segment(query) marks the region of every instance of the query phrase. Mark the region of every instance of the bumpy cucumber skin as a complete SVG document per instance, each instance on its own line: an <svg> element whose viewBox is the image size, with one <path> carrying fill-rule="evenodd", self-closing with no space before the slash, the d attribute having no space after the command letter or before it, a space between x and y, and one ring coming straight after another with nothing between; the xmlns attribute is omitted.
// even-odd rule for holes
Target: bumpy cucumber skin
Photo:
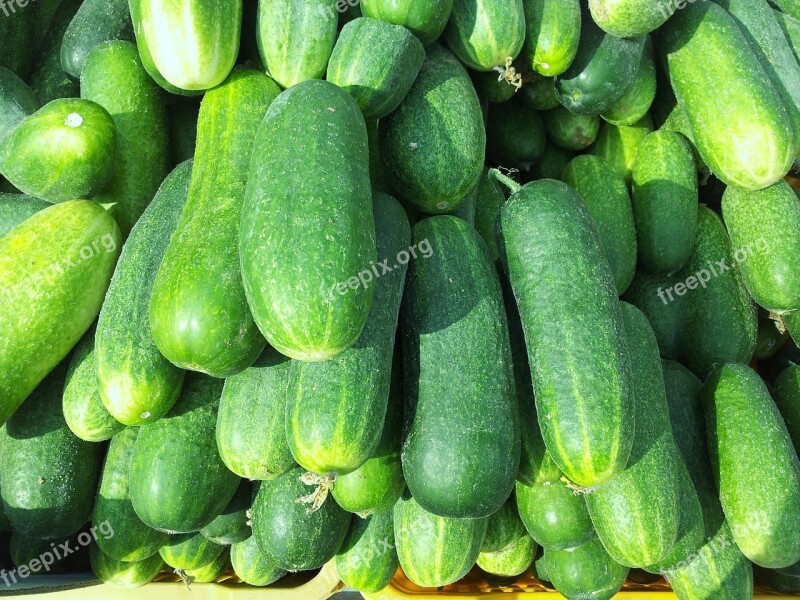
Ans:
<svg viewBox="0 0 800 600"><path fill-rule="evenodd" d="M591 155L583 155L575 158L566 166L561 179L576 190L584 200L597 227L603 249L610 266L618 294L622 295L631 283L635 272L637 256L637 242L630 196L624 181L604 158Z"/></svg>
<svg viewBox="0 0 800 600"><path fill-rule="evenodd" d="M183 572L186 577L194 583L211 583L217 581L227 569L230 563L229 556L229 552L226 547L217 558L203 566L193 569L187 569Z"/></svg>
<svg viewBox="0 0 800 600"><path fill-rule="evenodd" d="M627 185L631 183L633 165L638 154L640 145L644 138L654 130L652 120L649 114L631 126L616 126L607 122L602 122L596 141L589 152L604 157L624 178Z"/></svg>
<svg viewBox="0 0 800 600"><path fill-rule="evenodd" d="M86 60L91 50L101 43L110 40L134 41L134 31L127 0L85 0L78 9L64 32L60 52L60 60L63 71L75 80L79 80Z"/></svg>
<svg viewBox="0 0 800 600"><path fill-rule="evenodd" d="M679 103L688 118L694 141L704 161L719 178L727 184L750 189L762 189L780 180L789 169L795 156L794 131L791 120L778 94L736 23L727 11L713 2L696 2L679 11L659 30L656 45L660 58L666 62L671 82ZM720 97L726 98L726 102L719 102Z"/></svg>
<svg viewBox="0 0 800 600"><path fill-rule="evenodd" d="M798 11L797 16L792 16L777 10L772 11L783 31L794 55L796 59L800 60L800 5L798 5Z"/></svg>
<svg viewBox="0 0 800 600"><path fill-rule="evenodd" d="M557 108L560 104L555 91L555 79L552 77L543 76L536 74L528 74L523 86L519 90L520 101L527 106L535 110L551 110Z"/></svg>
<svg viewBox="0 0 800 600"><path fill-rule="evenodd" d="M191 160L178 166L165 180L131 233L124 247L100 313L96 338L95 367L100 396L107 410L120 422L130 426L146 425L160 418L173 406L180 392L184 376L183 370L169 362L159 351L152 336L149 315L151 296L155 278L186 201L192 170Z"/></svg>
<svg viewBox="0 0 800 600"><path fill-rule="evenodd" d="M525 40L520 55L524 63L524 67L529 67L538 73L547 77L554 77L566 71L572 63L578 50L581 31L581 8L579 0L523 0L526 28Z"/></svg>
<svg viewBox="0 0 800 600"><path fill-rule="evenodd" d="M776 379L774 387L774 399L782 416L795 448L800 448L800 367L790 364Z"/></svg>
<svg viewBox="0 0 800 600"><path fill-rule="evenodd" d="M51 206L51 203L28 195L12 193L0 193L0 239L14 228L38 212Z"/></svg>
<svg viewBox="0 0 800 600"><path fill-rule="evenodd" d="M90 547L90 557L92 570L101 582L117 587L129 589L140 588L153 580L161 572L165 565L161 556L157 553L143 560L134 562L124 562L113 559L104 553L94 542Z"/></svg>
<svg viewBox="0 0 800 600"><path fill-rule="evenodd" d="M518 513L513 493L499 510L488 517L487 528L481 547L481 553L491 553L506 549L514 543L516 539L527 533Z"/></svg>
<svg viewBox="0 0 800 600"><path fill-rule="evenodd" d="M363 593L376 593L385 588L393 578L399 566L394 533L394 511L390 510L376 513L364 518L354 517L347 536L335 559L337 572L345 584Z"/></svg>
<svg viewBox="0 0 800 600"><path fill-rule="evenodd" d="M157 346L164 356L179 367L205 372L217 377L230 376L251 365L261 353L265 343L250 312L241 278L239 243L239 229L248 171L257 129L271 102L278 94L278 86L264 74L248 69L242 69L234 72L224 84L206 93L201 106L198 128L198 143L187 200L154 282L149 316L152 333ZM225 118L236 113L236 119Z"/></svg>
<svg viewBox="0 0 800 600"><path fill-rule="evenodd" d="M176 569L194 569L202 567L212 562L225 550L225 546L212 542L199 532L180 534L170 536L166 543L159 549L159 553L166 564Z"/></svg>
<svg viewBox="0 0 800 600"><path fill-rule="evenodd" d="M613 105L601 115L604 120L618 126L632 125L644 117L648 112L655 98L657 88L656 77L656 70L653 46L648 35L644 48L635 79L624 95Z"/></svg>
<svg viewBox="0 0 800 600"><path fill-rule="evenodd" d="M579 115L571 112L562 106L542 114L549 141L564 149L572 151L578 151L586 149L594 143L600 130L600 118L595 115Z"/></svg>
<svg viewBox="0 0 800 600"><path fill-rule="evenodd" d="M513 100L500 106L490 107L487 120L487 156L490 162L504 167L517 169L524 172L529 170L542 156L546 140L543 122L538 112L532 111L520 102Z"/></svg>
<svg viewBox="0 0 800 600"><path fill-rule="evenodd" d="M515 59L520 52L526 35L526 25L523 7L523 0L455 0L448 24L444 33L444 38L452 52L468 67L481 71L490 71L497 67L504 67L507 58Z"/></svg>
<svg viewBox="0 0 800 600"><path fill-rule="evenodd" d="M670 302L666 296L659 296L659 292L673 287L680 280L675 276L649 273L639 268L623 299L637 307L645 314L655 333L661 355L665 358L675 360L679 357L678 335L681 325L682 314L681 303L676 301Z"/></svg>
<svg viewBox="0 0 800 600"><path fill-rule="evenodd" d="M486 101L490 103L504 103L512 99L522 88L518 88L502 77L499 77L497 71L477 71L471 70L470 75L474 86L481 102Z"/></svg>
<svg viewBox="0 0 800 600"><path fill-rule="evenodd" d="M548 140L542 157L536 165L531 169L531 174L534 179L552 179L561 180L564 168L576 156L575 152L561 148Z"/></svg>
<svg viewBox="0 0 800 600"><path fill-rule="evenodd" d="M489 175L485 169L478 183L475 211L475 228L487 246L492 260L496 262L499 258L499 252L496 239L496 224L500 209L506 200L505 195L496 180Z"/></svg>
<svg viewBox="0 0 800 600"><path fill-rule="evenodd" d="M519 525L519 530L505 547L492 552L483 549L476 559L476 565L486 573L500 577L514 577L522 574L531 566L539 546L528 534L520 522L515 510L514 517Z"/></svg>
<svg viewBox="0 0 800 600"><path fill-rule="evenodd" d="M672 2L654 2L650 0L588 0L589 9L594 20L601 29L614 36L621 38L628 38L643 35L659 28L675 12L677 4Z"/></svg>
<svg viewBox="0 0 800 600"><path fill-rule="evenodd" d="M392 188L402 201L426 213L445 213L456 209L475 186L482 172L485 155L486 135L478 98L467 72L448 50L437 45L427 49L427 57L411 90L399 108L381 122L380 142L384 163L392 179Z"/></svg>
<svg viewBox="0 0 800 600"><path fill-rule="evenodd" d="M607 553L597 538L592 538L581 545L561 550L545 550L546 574L558 592L568 598L584 598L592 600L609 600L620 590L628 575L629 569L615 562Z"/></svg>
<svg viewBox="0 0 800 600"><path fill-rule="evenodd" d="M242 481L234 496L222 512L210 523L201 529L200 533L214 543L229 546L234 543L243 542L251 536L248 513L252 505L253 493L253 484L249 481Z"/></svg>
<svg viewBox="0 0 800 600"><path fill-rule="evenodd" d="M453 0L429 0L425 2L419 2L415 0L362 0L361 9L364 16L382 20L395 24L404 26L417 36L426 48L434 43L445 29L454 4Z"/></svg>
<svg viewBox="0 0 800 600"><path fill-rule="evenodd" d="M745 287L756 302L769 311L780 314L800 309L800 269L798 265L797 250L800 246L800 201L791 187L784 180L763 190L751 191L728 187L724 193L722 203L723 218L736 253L746 254L746 258L738 264Z"/></svg>
<svg viewBox="0 0 800 600"><path fill-rule="evenodd" d="M701 393L708 427L708 441L712 467L719 491L721 504L737 545L751 561L766 568L783 568L800 561L800 465L785 424L763 381L747 365L727 364L714 370L707 380Z"/></svg>
<svg viewBox="0 0 800 600"><path fill-rule="evenodd" d="M552 482L539 483L529 486L517 481L515 493L516 502L520 517L527 531L536 542L547 550L559 550L584 544L595 533L583 495L569 488L564 481L558 479Z"/></svg>
<svg viewBox="0 0 800 600"><path fill-rule="evenodd" d="M269 585L285 576L287 572L271 563L259 548L255 537L252 536L245 541L232 544L230 550L230 558L234 572L242 580L249 585L261 587Z"/></svg>
<svg viewBox="0 0 800 600"><path fill-rule="evenodd" d="M4 292L3 310L0 314L0 330L4 332L0 342L0 423L4 423L39 383L67 354L89 328L99 311L122 244L118 226L102 207L90 201L73 201L52 206L32 216L0 239L0 290ZM85 260L80 255L87 247L92 250L91 258Z"/></svg>
<svg viewBox="0 0 800 600"><path fill-rule="evenodd" d="M689 142L680 134L670 131L656 131L646 136L639 145L631 176L633 208L638 245L638 258L643 268L656 273L675 273L689 260L696 236L698 207L698 179Z"/></svg>
<svg viewBox="0 0 800 600"><path fill-rule="evenodd" d="M40 108L40 103L28 85L13 72L0 66L0 141L30 115Z"/></svg>
<svg viewBox="0 0 800 600"><path fill-rule="evenodd" d="M58 98L78 97L80 94L78 82L69 77L61 67L61 52L62 42L66 31L72 20L82 4L82 0L60 0L43 39L38 59L33 65L29 81L32 90L42 105Z"/></svg>
<svg viewBox="0 0 800 600"><path fill-rule="evenodd" d="M589 212L580 196L566 184L552 180L541 180L527 185L512 195L500 211L499 228L504 263L519 307L532 372L540 427L549 453L564 474L578 485L595 486L625 469L633 442L632 414L633 407L622 317L610 268L602 253L598 234ZM575 306L583 307L580 320L575 318Z"/></svg>

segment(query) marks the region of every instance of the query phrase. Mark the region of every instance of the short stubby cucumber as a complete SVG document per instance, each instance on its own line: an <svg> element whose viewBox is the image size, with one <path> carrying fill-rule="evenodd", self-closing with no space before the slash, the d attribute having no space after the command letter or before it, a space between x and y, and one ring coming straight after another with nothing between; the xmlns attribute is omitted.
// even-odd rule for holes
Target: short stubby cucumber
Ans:
<svg viewBox="0 0 800 600"><path fill-rule="evenodd" d="M598 538L592 538L581 545L561 550L545 550L546 574L555 588L566 598L583 598L595 600L610 600L621 588L628 576L629 569L614 561L605 550Z"/></svg>
<svg viewBox="0 0 800 600"><path fill-rule="evenodd" d="M362 0L361 9L364 16L382 20L395 24L404 26L420 39L424 46L428 46L434 43L444 31L454 4L454 0L427 0L423 2L416 0Z"/></svg>
<svg viewBox="0 0 800 600"><path fill-rule="evenodd" d="M363 593L376 593L385 588L393 578L399 566L394 534L394 510L389 510L373 514L365 518L354 517L347 536L335 559L337 572L345 584Z"/></svg>
<svg viewBox="0 0 800 600"><path fill-rule="evenodd" d="M560 75L570 67L578 51L581 32L581 9L580 0L523 0L526 29L525 40L520 55L525 69L531 68L536 72L549 78Z"/></svg>
<svg viewBox="0 0 800 600"><path fill-rule="evenodd" d="M614 36L621 38L628 38L643 35L659 28L675 11L678 4L674 2L653 2L649 0L589 0L588 6L594 20L601 29Z"/></svg>
<svg viewBox="0 0 800 600"><path fill-rule="evenodd" d="M528 532L534 540L546 550L559 550L584 544L595 533L586 505L584 495L566 485L562 479L556 481L539 483L530 486L517 482L515 492L516 502L520 517Z"/></svg>
<svg viewBox="0 0 800 600"><path fill-rule="evenodd" d="M581 115L573 113L561 105L542 114L549 141L561 148L572 151L578 151L586 149L594 143L600 130L600 118L595 115ZM556 178L560 179L561 172Z"/></svg>
<svg viewBox="0 0 800 600"><path fill-rule="evenodd" d="M468 67L480 71L491 71L498 67L504 68L507 60L515 60L521 49L525 38L526 26L522 0L455 0L448 24L444 33L444 38L451 51Z"/></svg>
<svg viewBox="0 0 800 600"><path fill-rule="evenodd" d="M632 125L644 117L650 109L656 97L657 85L656 69L653 46L648 36L646 41L635 79L624 95L613 105L602 114L603 119L618 126Z"/></svg>
<svg viewBox="0 0 800 600"><path fill-rule="evenodd" d="M491 164L516 169L522 172L528 172L531 168L543 155L546 138L545 129L539 113L531 110L520 101L512 100L502 105L493 106L489 109L486 126L487 132L487 158Z"/></svg>
<svg viewBox="0 0 800 600"><path fill-rule="evenodd" d="M230 558L233 570L237 576L249 585L261 587L269 585L286 575L286 571L275 565L264 556L257 544L255 537L252 536L245 541L232 544L230 550Z"/></svg>
<svg viewBox="0 0 800 600"><path fill-rule="evenodd" d="M149 583L157 577L164 569L165 563L158 553L140 561L128 562L119 561L110 557L101 550L95 542L90 547L90 557L92 570L100 581L115 587L127 589L139 588Z"/></svg>

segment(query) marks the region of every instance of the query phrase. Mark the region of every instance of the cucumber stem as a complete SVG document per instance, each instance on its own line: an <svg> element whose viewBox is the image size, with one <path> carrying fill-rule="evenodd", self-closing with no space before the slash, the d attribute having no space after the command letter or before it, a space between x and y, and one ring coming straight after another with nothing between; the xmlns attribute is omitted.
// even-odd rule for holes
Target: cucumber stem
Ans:
<svg viewBox="0 0 800 600"><path fill-rule="evenodd" d="M510 177L501 172L499 169L493 168L489 170L489 175L497 181L510 189L513 194L523 187L517 182Z"/></svg>

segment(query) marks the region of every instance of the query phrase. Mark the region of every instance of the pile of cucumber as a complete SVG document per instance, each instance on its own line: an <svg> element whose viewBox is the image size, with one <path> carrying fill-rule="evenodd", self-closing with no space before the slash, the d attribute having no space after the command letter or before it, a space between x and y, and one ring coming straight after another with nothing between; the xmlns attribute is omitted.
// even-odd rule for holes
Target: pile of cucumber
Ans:
<svg viewBox="0 0 800 600"><path fill-rule="evenodd" d="M317 570L332 561L345 584L370 595L388 586L399 568L418 587L446 587L474 570L495 585L531 576L571 600L610 599L628 582L667 581L680 599L746 600L758 585L800 594L800 199L791 184L800 173L800 0L0 0L0 579L16 584L33 574L91 567L102 582L139 587L169 570L194 583L214 582L228 572L251 586L269 586L289 573Z"/></svg>

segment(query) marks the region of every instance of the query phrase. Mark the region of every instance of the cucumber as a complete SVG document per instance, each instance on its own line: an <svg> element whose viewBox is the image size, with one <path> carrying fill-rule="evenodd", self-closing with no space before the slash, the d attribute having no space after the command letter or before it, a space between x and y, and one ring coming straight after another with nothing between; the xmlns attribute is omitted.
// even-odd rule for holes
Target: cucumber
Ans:
<svg viewBox="0 0 800 600"><path fill-rule="evenodd" d="M215 560L226 550L225 546L211 541L199 532L173 535L169 539L159 550L161 557L167 565L176 569L196 569L207 565Z"/></svg>
<svg viewBox="0 0 800 600"><path fill-rule="evenodd" d="M499 510L488 517L487 528L481 547L481 553L492 553L507 549L519 538L527 533L518 513L513 493Z"/></svg>
<svg viewBox="0 0 800 600"><path fill-rule="evenodd" d="M269 110L256 136L256 145L264 150L253 157L240 224L241 264L245 293L257 325L272 346L282 353L298 360L321 361L342 353L357 341L366 321L375 289L369 285L376 254L369 176L367 136L364 121L355 101L344 91L329 82L306 81L284 92ZM289 231L281 224L288 218L296 225ZM295 143L274 144L275 139L293 139ZM306 248L300 257L296 254L300 243ZM304 272L301 284L297 279L298 272ZM336 261L329 260L332 252L337 255Z"/></svg>
<svg viewBox="0 0 800 600"><path fill-rule="evenodd" d="M374 513L366 518L354 517L347 536L335 559L336 569L339 576L346 585L363 593L376 593L387 587L397 571L399 564L395 543L394 528L394 512L391 510Z"/></svg>
<svg viewBox="0 0 800 600"><path fill-rule="evenodd" d="M747 365L725 364L711 372L701 393L708 426L708 442L714 476L720 495L721 504L735 541L745 556L757 565L767 568L783 568L800 561L800 536L797 531L800 521L800 465L785 424L763 381Z"/></svg>
<svg viewBox="0 0 800 600"><path fill-rule="evenodd" d="M506 198L500 186L495 179L489 176L488 171L485 169L479 181L476 199L475 216L475 228L485 243L492 260L496 263L500 257L495 234L497 218Z"/></svg>
<svg viewBox="0 0 800 600"><path fill-rule="evenodd" d="M751 191L728 187L724 193L722 203L722 213L744 284L753 299L768 311L780 314L800 309L800 271L797 267L796 250L800 244L800 200L788 184L782 181L763 190Z"/></svg>
<svg viewBox="0 0 800 600"><path fill-rule="evenodd" d="M645 36L640 36L623 39L605 33L595 23L589 11L584 9L581 16L580 38L576 56L570 67L556 79L556 93L561 104L574 113L585 115L598 115L604 113L623 97L635 80L643 51Z"/></svg>
<svg viewBox="0 0 800 600"><path fill-rule="evenodd" d="M260 57L270 76L283 88L289 88L303 81L323 78L336 41L338 20L329 16L327 10L331 4L326 0L258 0L257 40Z"/></svg>
<svg viewBox="0 0 800 600"><path fill-rule="evenodd" d="M13 530L7 538L7 551L14 566L19 567L25 566L29 569L30 573L43 575L47 573L55 574L68 572L75 567L77 562L86 557L89 553L80 547L76 549L74 554L67 556L61 556L64 542L72 550L71 544L73 536L52 541L39 539L26 536Z"/></svg>
<svg viewBox="0 0 800 600"><path fill-rule="evenodd" d="M153 338L164 356L179 367L206 372L216 377L230 376L251 365L261 353L265 344L250 313L241 280L238 236L245 185L257 127L271 102L278 94L277 85L264 75L248 68L235 71L226 82L205 94L201 107L198 126L198 142L188 197L154 282L149 315ZM236 119L221 119L223 114L237 114Z"/></svg>
<svg viewBox="0 0 800 600"><path fill-rule="evenodd" d="M744 286L735 261L730 241L720 218L708 208L701 206L698 217L698 231L695 246L687 264L677 275L678 282L673 287L665 289L665 296L684 305L677 309L683 313L678 333L679 359L699 377L704 378L715 365L730 362L748 363L753 355L757 333L757 312Z"/></svg>
<svg viewBox="0 0 800 600"><path fill-rule="evenodd" d="M78 97L80 92L78 83L67 75L64 71L61 64L61 49L64 36L67 29L82 4L84 0L59 0L51 21L45 33L38 59L33 62L29 82L32 90L42 105L58 98Z"/></svg>
<svg viewBox="0 0 800 600"><path fill-rule="evenodd" d="M472 568L479 554L489 519L456 519L437 516L425 510L407 491L398 502L394 509L394 532L399 562L405 575L415 584L424 587L439 587L458 581Z"/></svg>
<svg viewBox="0 0 800 600"><path fill-rule="evenodd" d="M572 481L583 486L598 485L624 469L633 443L633 407L621 313L610 268L602 253L598 234L586 205L575 191L565 184L551 179L528 184L514 193L501 210L499 222L501 253L518 305L525 336L536 397L538 420L547 449L560 470ZM573 318L580 306L581 319ZM563 244L562 239L572 239L572 244ZM584 342L593 339L591 348Z"/></svg>
<svg viewBox="0 0 800 600"><path fill-rule="evenodd" d="M520 91L523 88L518 88L501 73L498 77L498 72L494 70L492 71L470 71L470 77L480 100L492 103L505 103L515 96L516 92Z"/></svg>
<svg viewBox="0 0 800 600"><path fill-rule="evenodd" d="M99 312L121 245L119 227L101 206L88 201L73 201L52 206L37 213L0 238L0 287L2 291L4 308L0 315L0 329L3 333L0 345L0 422L4 423L39 383L67 354L89 328ZM54 328L53 323L61 323L60 327Z"/></svg>
<svg viewBox="0 0 800 600"><path fill-rule="evenodd" d="M29 116L0 142L0 173L22 192L54 202L90 197L101 189L109 180L114 170L114 152L118 141L114 122L106 110L94 102L80 99L64 99L53 101Z"/></svg>
<svg viewBox="0 0 800 600"><path fill-rule="evenodd" d="M543 114L543 118L549 142L565 150L576 151L584 150L594 143L600 130L600 118L595 115L579 115L571 112L562 106L560 106ZM557 178L560 179L560 171Z"/></svg>
<svg viewBox="0 0 800 600"><path fill-rule="evenodd" d="M83 0L63 34L60 51L60 61L63 71L74 80L79 80L86 60L90 52L100 43L110 40L134 41L134 30L127 0Z"/></svg>
<svg viewBox="0 0 800 600"><path fill-rule="evenodd" d="M39 7L41 2L27 2L23 0L23 3L18 1L5 3L0 8L3 14L0 22L0 66L9 69L22 79L27 79L31 63L35 55L36 46L33 41L37 24Z"/></svg>
<svg viewBox="0 0 800 600"><path fill-rule="evenodd" d="M535 110L551 110L560 106L558 99L555 92L555 78L543 76L535 73L528 73L523 76L523 87L519 89L520 100L527 106Z"/></svg>
<svg viewBox="0 0 800 600"><path fill-rule="evenodd" d="M350 525L351 515L343 510L333 501L324 502L318 510L310 511L299 500L313 491L313 487L301 479L305 473L301 468L297 467L274 479L261 483L252 508L252 523L253 533L260 549L270 563L288 571L308 570L319 568L335 556L343 543Z"/></svg>
<svg viewBox="0 0 800 600"><path fill-rule="evenodd" d="M168 172L168 133L166 112L161 91L143 69L135 44L125 41L112 41L98 45L87 57L81 75L81 97L97 103L107 110L114 121L118 138L114 172L107 186L91 198L109 208L126 236L140 217L158 189Z"/></svg>
<svg viewBox="0 0 800 600"><path fill-rule="evenodd" d="M103 553L95 543L90 546L91 567L98 579L104 583L121 588L133 589L141 587L154 580L164 567L164 561L157 553L150 557L141 561L133 562L126 562L118 561Z"/></svg>
<svg viewBox="0 0 800 600"><path fill-rule="evenodd" d="M517 481L515 494L519 515L528 533L538 544L547 550L560 550L581 545L594 536L594 529L586 505L584 496L566 485L562 479L549 482L539 483L529 486Z"/></svg>
<svg viewBox="0 0 800 600"><path fill-rule="evenodd" d="M142 428L134 446L130 470L130 496L134 509L141 520L151 527L171 533L187 533L197 531L208 524L222 512L236 492L240 479L227 469L219 456L214 439L214 431L222 382L201 374L191 374L187 378L178 402L163 418Z"/></svg>
<svg viewBox="0 0 800 600"><path fill-rule="evenodd" d="M444 33L444 39L450 49L460 61L470 68L480 71L491 71L498 67L504 68L508 59L514 60L520 52L526 35L526 23L522 0L455 0L447 26Z"/></svg>
<svg viewBox="0 0 800 600"><path fill-rule="evenodd" d="M377 120L386 116L397 108L410 90L425 58L424 48L419 40L404 27L369 18L358 18L344 25L328 62L326 79L344 89L353 96L361 109L366 120Z"/></svg>
<svg viewBox="0 0 800 600"><path fill-rule="evenodd" d="M800 31L800 7L798 7L798 16L794 17L774 9L773 13L779 24L794 55L796 60L800 60Z"/></svg>
<svg viewBox="0 0 800 600"><path fill-rule="evenodd" d="M422 3L416 0L362 0L361 9L364 16L373 18L404 26L420 39L424 46L428 46L437 40L444 30L447 24L454 4L453 0L430 0Z"/></svg>
<svg viewBox="0 0 800 600"><path fill-rule="evenodd" d="M776 379L774 387L774 399L783 419L792 440L795 449L800 448L800 367L790 364Z"/></svg>
<svg viewBox="0 0 800 600"><path fill-rule="evenodd" d="M414 244L428 243L432 250L428 258L411 262L402 319L404 367L406 394L406 426L402 454L402 467L409 490L421 507L439 516L455 518L476 518L489 516L501 507L512 491L519 464L520 441L518 408L516 404L507 322L497 273L485 246L474 229L456 216L435 216L421 221L411 230ZM490 414L492 427L474 427Z"/></svg>
<svg viewBox="0 0 800 600"><path fill-rule="evenodd" d="M119 422L133 426L143 425L159 419L175 404L183 382L184 372L161 355L153 339L149 319L149 309L154 280L186 200L192 169L191 160L177 167L165 180L131 233L123 249L99 317L96 339L95 368L100 396L105 407Z"/></svg>
<svg viewBox="0 0 800 600"><path fill-rule="evenodd" d="M678 6L678 2L653 2L649 0L589 0L588 5L593 19L599 27L609 34L621 38L629 38L646 34L657 29L666 22L675 11Z"/></svg>
<svg viewBox="0 0 800 600"><path fill-rule="evenodd" d="M118 422L105 408L100 397L95 371L95 330L93 326L84 335L75 347L68 369L62 400L62 408L66 423L72 432L80 439L91 442L100 442L110 439L125 427L122 423Z"/></svg>
<svg viewBox="0 0 800 600"><path fill-rule="evenodd" d="M633 82L626 92L618 101L601 115L604 120L618 126L627 126L632 125L644 117L648 112L655 98L657 86L656 81L656 70L653 46L648 35L646 40L636 76Z"/></svg>
<svg viewBox="0 0 800 600"><path fill-rule="evenodd" d="M584 155L574 158L563 170L562 180L576 190L584 200L597 227L602 247L610 266L618 294L622 295L630 284L634 276L637 254L637 242L631 200L624 179L617 174L606 160L598 156Z"/></svg>
<svg viewBox="0 0 800 600"><path fill-rule="evenodd" d="M387 171L393 178L393 189L404 202L424 212L433 213L449 212L457 208L478 182L485 157L486 136L478 97L466 71L449 51L437 45L428 49L426 59L414 84L400 107L382 121L379 129L381 150Z"/></svg>
<svg viewBox="0 0 800 600"><path fill-rule="evenodd" d="M507 548L494 552L481 552L476 560L476 564L486 573L500 577L514 577L523 574L532 564L538 547L535 541L523 530L522 534L513 541Z"/></svg>
<svg viewBox="0 0 800 600"><path fill-rule="evenodd" d="M795 19L800 19L800 4L798 4L797 0L770 0L770 3L779 11Z"/></svg>
<svg viewBox="0 0 800 600"><path fill-rule="evenodd" d="M209 583L216 582L230 566L229 553L226 548L218 557L209 563L195 569L187 569L182 572L182 576L185 577L187 582L192 583Z"/></svg>
<svg viewBox="0 0 800 600"><path fill-rule="evenodd" d="M659 58L666 63L669 76L680 107L685 111L696 146L703 160L717 177L727 184L750 189L762 189L781 179L789 169L795 155L794 132L791 120L767 74L750 47L745 36L727 11L713 2L699 2L678 11L659 31L656 42ZM717 101L724 96L725 102Z"/></svg>
<svg viewBox="0 0 800 600"><path fill-rule="evenodd" d="M41 105L27 84L12 71L0 66L0 141L29 116L38 110Z"/></svg>
<svg viewBox="0 0 800 600"><path fill-rule="evenodd" d="M130 0L130 12L139 50L145 65L152 61L153 68L171 85L181 90L193 91L207 90L222 84L228 77L235 63L239 51L242 16L242 0Z"/></svg>
<svg viewBox="0 0 800 600"><path fill-rule="evenodd" d="M790 335L781 318L760 308L758 312L758 329L756 347L753 358L759 361L768 360L777 354L785 345L790 340Z"/></svg>
<svg viewBox="0 0 800 600"><path fill-rule="evenodd" d="M532 170L533 179L553 179L560 180L562 176L564 168L575 156L575 152L563 149L548 140L545 146L545 150L542 157Z"/></svg>
<svg viewBox="0 0 800 600"><path fill-rule="evenodd" d="M251 508L253 493L253 485L248 481L242 481L236 493L224 510L210 523L200 530L201 534L215 543L228 546L238 542L242 542L251 537L251 530L247 514Z"/></svg>
<svg viewBox="0 0 800 600"><path fill-rule="evenodd" d="M542 157L545 145L545 129L539 113L531 110L520 102L513 100L500 106L490 107L486 124L487 136L487 158L491 163L526 172Z"/></svg>
<svg viewBox="0 0 800 600"><path fill-rule="evenodd" d="M626 580L629 569L615 562L607 553L598 539L593 538L581 545L561 550L545 550L546 574L558 592L565 597L571 599L608 600L617 594Z"/></svg>
<svg viewBox="0 0 800 600"><path fill-rule="evenodd" d="M61 397L64 381L64 368L59 366L31 395L26 402L6 423L0 430L0 488L4 511L15 530L27 536L45 539L62 538L76 533L88 519L99 474L102 446L79 440L68 428L61 411Z"/></svg>
<svg viewBox="0 0 800 600"><path fill-rule="evenodd" d="M579 0L523 0L526 29L525 40L520 55L525 69L532 69L536 72L549 78L560 75L568 69L574 60L578 51L581 33L581 6Z"/></svg>
<svg viewBox="0 0 800 600"><path fill-rule="evenodd" d="M22 194L0 193L0 239L14 228L35 214L51 206L50 202Z"/></svg>
<svg viewBox="0 0 800 600"><path fill-rule="evenodd" d="M269 585L277 581L286 575L286 571L272 564L264 555L259 548L254 535L244 541L232 544L230 548L230 558L234 572L243 581L249 585L261 587Z"/></svg>
<svg viewBox="0 0 800 600"><path fill-rule="evenodd" d="M680 269L689 259L696 235L698 207L698 181L690 144L681 134L670 131L660 130L647 135L640 143L631 173L633 207L638 245L638 260L644 269L657 273L673 273Z"/></svg>
<svg viewBox="0 0 800 600"><path fill-rule="evenodd" d="M100 550L111 558L127 562L143 560L157 553L160 547L167 543L168 534L153 529L144 524L136 514L130 500L129 474L135 443L139 433L138 428L125 428L111 440L103 468L94 508L93 519L95 526L100 526L104 523L113 529L114 535L106 537L97 537L97 544Z"/></svg>
<svg viewBox="0 0 800 600"><path fill-rule="evenodd" d="M678 337L683 317L682 304L676 296L668 297L667 290L672 290L679 279L677 275L651 274L639 268L623 298L627 302L631 303L645 314L655 333L661 355L665 358L675 360L679 357Z"/></svg>
<svg viewBox="0 0 800 600"><path fill-rule="evenodd" d="M588 152L601 156L606 159L619 174L623 176L627 184L631 184L633 166L643 139L654 130L652 120L649 114L633 125L629 126L616 126L606 122L602 122L594 145Z"/></svg>
<svg viewBox="0 0 800 600"><path fill-rule="evenodd" d="M374 219L377 242L377 256L396 260L391 272L377 279L373 285L364 277L364 287L369 286L374 294L372 306L363 329L355 344L337 356L321 362L294 361L290 373L286 399L286 435L292 454L299 465L309 471L320 474L346 474L358 469L374 454L380 440L388 403L395 336L407 267L399 257L402 252L410 257L411 235L407 217L402 207L394 198L382 193L374 193ZM366 271L372 280L373 271ZM420 256L426 245L423 241Z"/></svg>

